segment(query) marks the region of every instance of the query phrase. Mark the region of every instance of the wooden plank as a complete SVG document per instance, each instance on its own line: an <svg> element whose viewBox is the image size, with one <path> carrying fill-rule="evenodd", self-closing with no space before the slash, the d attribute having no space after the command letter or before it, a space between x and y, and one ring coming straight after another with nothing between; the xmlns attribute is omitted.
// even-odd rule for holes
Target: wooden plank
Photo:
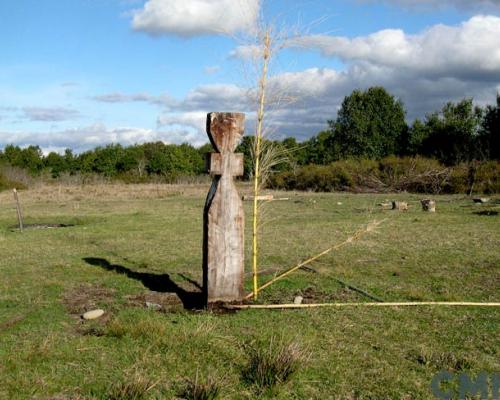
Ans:
<svg viewBox="0 0 500 400"><path fill-rule="evenodd" d="M274 196L272 195L259 195L261 196L257 196L257 200L260 201L269 201L274 200ZM255 196L249 195L245 195L241 198L245 201L253 201L255 198Z"/></svg>
<svg viewBox="0 0 500 400"><path fill-rule="evenodd" d="M213 182L207 197L204 212L203 280L203 286L207 303L240 301L244 295L243 283L244 275L244 215L243 206L232 176L242 175L243 157L233 153L243 134L244 122L244 114L236 113L210 113L207 117L207 133L214 147L219 152L211 154L210 171L213 176Z"/></svg>

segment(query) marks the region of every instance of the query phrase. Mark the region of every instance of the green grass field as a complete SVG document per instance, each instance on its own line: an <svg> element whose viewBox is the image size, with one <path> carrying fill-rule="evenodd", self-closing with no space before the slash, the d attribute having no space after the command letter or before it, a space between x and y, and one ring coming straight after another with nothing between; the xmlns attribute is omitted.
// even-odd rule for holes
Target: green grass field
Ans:
<svg viewBox="0 0 500 400"><path fill-rule="evenodd" d="M215 380L220 382L220 399L255 399L258 395L255 389L241 375L249 361L248 343L280 340L297 342L309 355L292 378L271 392L260 393L261 398L300 399L433 399L430 387L432 377L441 369L459 373L500 372L499 309L495 308L455 308L434 306L414 308L330 308L299 310L248 310L232 313L184 310L201 282L202 213L207 186L100 186L78 187L44 187L20 193L27 223L61 223L75 226L55 229L27 229L23 233L11 228L17 221L11 192L0 192L0 399L96 399L131 398L172 399L180 392L184 379ZM388 218L376 231L310 265L315 271L299 271L262 291L259 303L291 303L296 295L303 295L305 302L363 302L372 300L339 284L337 278L388 301L500 301L500 216L480 211L499 209L495 199L486 206L475 206L470 199L457 196L437 196L437 214L423 213L418 202L422 197L404 194L393 195L277 193L291 200L271 202L263 206L261 268L267 275L261 275L261 283L281 271L341 241L371 221ZM386 199L408 200L411 206L408 212L385 211L376 205ZM107 312L99 320L82 322L80 314L99 307ZM250 203L246 203L247 231L247 272L250 268ZM148 388L135 397L123 394L133 386ZM162 304L162 311L145 308L145 301Z"/></svg>

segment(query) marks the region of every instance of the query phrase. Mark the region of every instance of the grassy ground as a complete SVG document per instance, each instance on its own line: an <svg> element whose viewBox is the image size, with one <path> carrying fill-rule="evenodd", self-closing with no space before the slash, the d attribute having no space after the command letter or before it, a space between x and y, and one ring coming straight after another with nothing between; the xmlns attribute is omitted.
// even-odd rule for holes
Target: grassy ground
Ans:
<svg viewBox="0 0 500 400"><path fill-rule="evenodd" d="M20 193L27 223L65 223L74 227L17 231L9 229L17 221L10 192L0 192L0 399L151 398L174 398L181 390L184 379L218 380L222 399L256 399L256 389L241 377L249 359L247 344L253 341L292 340L311 354L291 379L273 392L259 395L263 398L296 399L431 399L431 378L440 370L475 373L500 371L498 330L500 313L498 309L429 307L421 308L357 308L274 311L250 310L227 314L185 310L179 301L189 302L189 292L197 292L201 274L202 213L207 186L128 186L46 187ZM302 295L306 302L371 301L341 285L338 278L389 301L500 301L500 227L498 215L480 215L485 206L474 206L468 198L447 196L437 197L437 214L422 213L416 195L286 194L291 200L266 203L262 240L261 268L268 273L261 280L345 239L370 221L388 218L377 231L311 265L316 272L300 271L263 291L259 303L292 302L296 295ZM408 213L382 210L377 204L389 198L411 201ZM99 306L107 312L101 319L83 323L79 314ZM145 301L162 304L162 312L145 308ZM244 205L250 222L250 203ZM247 224L247 250L251 235Z"/></svg>

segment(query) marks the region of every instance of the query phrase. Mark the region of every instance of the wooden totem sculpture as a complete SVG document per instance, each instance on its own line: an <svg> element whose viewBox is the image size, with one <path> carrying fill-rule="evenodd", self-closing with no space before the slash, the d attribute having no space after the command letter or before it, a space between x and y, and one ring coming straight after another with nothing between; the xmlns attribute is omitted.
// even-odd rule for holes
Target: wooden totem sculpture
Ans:
<svg viewBox="0 0 500 400"><path fill-rule="evenodd" d="M207 118L207 133L216 152L211 154L207 161L209 172L213 177L213 182L207 197L204 212L203 282L207 303L237 301L243 299L244 259L244 214L242 202L235 186L234 177L243 175L243 154L235 154L234 152L243 135L245 115L240 113L208 113Z"/></svg>

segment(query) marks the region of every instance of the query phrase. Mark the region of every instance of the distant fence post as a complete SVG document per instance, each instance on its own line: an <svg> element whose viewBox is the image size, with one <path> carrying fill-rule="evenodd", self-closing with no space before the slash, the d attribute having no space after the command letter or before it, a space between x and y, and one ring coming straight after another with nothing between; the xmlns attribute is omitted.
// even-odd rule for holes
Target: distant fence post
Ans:
<svg viewBox="0 0 500 400"><path fill-rule="evenodd" d="M20 231L22 232L24 227L23 221L23 217L21 208L18 195L17 189L14 188L13 191L15 202L16 202L17 214L19 226Z"/></svg>
<svg viewBox="0 0 500 400"><path fill-rule="evenodd" d="M242 202L234 182L234 177L243 175L243 154L235 154L234 152L243 134L245 115L241 113L208 113L207 118L207 133L216 152L209 155L208 166L209 172L213 177L213 182L207 197L204 212L203 274L203 287L207 303L239 301L243 298L244 294L243 282L244 278L244 214Z"/></svg>

